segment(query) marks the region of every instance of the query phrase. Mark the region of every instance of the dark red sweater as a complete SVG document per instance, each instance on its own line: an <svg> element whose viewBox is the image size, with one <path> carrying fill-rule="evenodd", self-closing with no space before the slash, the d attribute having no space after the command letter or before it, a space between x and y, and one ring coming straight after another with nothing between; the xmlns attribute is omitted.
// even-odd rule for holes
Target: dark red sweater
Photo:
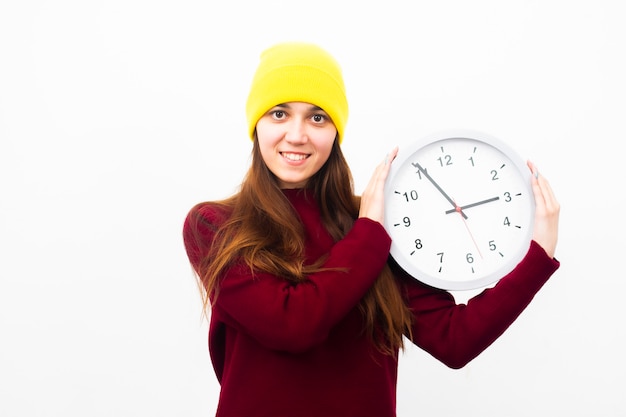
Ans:
<svg viewBox="0 0 626 417"><path fill-rule="evenodd" d="M395 417L396 397L397 359L378 352L362 332L362 321L357 305L379 274L389 257L390 238L381 224L365 218L356 220L352 229L341 241L335 242L322 226L317 204L301 190L284 190L301 218L306 232L306 258L312 261L325 254L329 255L324 266L349 268L349 272L329 271L311 275L307 282L296 285L266 273L257 273L253 278L246 267L232 267L221 282L219 297L212 306L209 333L209 349L214 369L221 386L217 417L283 416L296 417ZM459 369L473 359L501 335L529 303L535 294L559 266L533 241L527 255L515 270L490 289L473 298L465 305L457 305L450 293L423 285L393 265L397 277L407 296L407 301L415 316L414 343L448 366ZM215 229L227 216L208 202L193 207L185 221L183 236L190 261L196 269L211 243Z"/></svg>

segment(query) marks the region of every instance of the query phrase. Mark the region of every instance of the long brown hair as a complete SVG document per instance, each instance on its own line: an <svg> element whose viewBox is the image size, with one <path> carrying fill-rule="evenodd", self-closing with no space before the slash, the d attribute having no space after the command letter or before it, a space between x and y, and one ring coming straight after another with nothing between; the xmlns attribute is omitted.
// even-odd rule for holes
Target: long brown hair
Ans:
<svg viewBox="0 0 626 417"><path fill-rule="evenodd" d="M307 275L320 270L324 258L311 265L306 265L304 261L304 233L295 211L279 187L276 178L263 161L256 138L253 145L251 166L237 194L225 200L216 203L229 213L228 219L218 228L208 254L204 258L199 268L198 283L202 293L205 309L219 295L219 280L224 270L237 261L243 261L253 270L268 272L295 282L305 281ZM389 267L385 266L379 277L360 302L359 307L364 319L364 330L380 351L393 356L403 345L403 335L411 337L412 315L406 305ZM349 231L358 215L360 198L354 194L352 174L336 139L329 158L323 166L307 183L307 188L311 189L319 205L323 224L337 242Z"/></svg>

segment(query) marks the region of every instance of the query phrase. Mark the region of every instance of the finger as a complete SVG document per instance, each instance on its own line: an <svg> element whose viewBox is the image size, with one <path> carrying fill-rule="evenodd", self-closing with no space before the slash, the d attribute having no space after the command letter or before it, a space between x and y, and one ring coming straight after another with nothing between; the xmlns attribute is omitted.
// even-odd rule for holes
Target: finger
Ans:
<svg viewBox="0 0 626 417"><path fill-rule="evenodd" d="M536 165L530 161L528 161L528 165L531 170L533 174L533 190L537 199L538 197L547 210L551 212L559 209L559 204L556 198L548 180L544 176L540 174L538 169Z"/></svg>
<svg viewBox="0 0 626 417"><path fill-rule="evenodd" d="M383 164L381 167L381 171L379 173L379 180L385 181L387 177L391 167L392 162L394 161L397 156L398 152L398 147L396 146L385 157Z"/></svg>
<svg viewBox="0 0 626 417"><path fill-rule="evenodd" d="M532 178L532 182L533 192L538 204L540 204L549 212L559 211L559 204L556 198L548 180L544 176L540 174L536 165L529 161L528 160L528 165L533 173Z"/></svg>
<svg viewBox="0 0 626 417"><path fill-rule="evenodd" d="M536 179L539 177L539 171L535 164L532 161L528 160L527 163L527 165L533 175Z"/></svg>
<svg viewBox="0 0 626 417"><path fill-rule="evenodd" d="M542 195L545 203L546 209L549 213L555 213L559 211L560 207L559 203L555 196L551 186L549 182L542 176L537 180L542 191Z"/></svg>
<svg viewBox="0 0 626 417"><path fill-rule="evenodd" d="M399 148L397 147L399 146L395 146L391 151L386 157L385 162L386 165L390 165L397 156Z"/></svg>
<svg viewBox="0 0 626 417"><path fill-rule="evenodd" d="M382 162L376 167L374 172L368 183L368 188L373 188L377 184L386 180L391 164L396 157L398 150L396 146L391 152L387 154Z"/></svg>
<svg viewBox="0 0 626 417"><path fill-rule="evenodd" d="M539 182L539 172L535 164L530 161L527 161L527 165L532 173L531 182L532 191L536 201L537 206L543 207L546 203L543 191Z"/></svg>
<svg viewBox="0 0 626 417"><path fill-rule="evenodd" d="M369 217L377 221L382 222L382 218L384 210L384 187L390 168L391 163L397 155L397 146L390 153L386 155L382 162L375 168L374 172L361 196L361 205L359 217Z"/></svg>

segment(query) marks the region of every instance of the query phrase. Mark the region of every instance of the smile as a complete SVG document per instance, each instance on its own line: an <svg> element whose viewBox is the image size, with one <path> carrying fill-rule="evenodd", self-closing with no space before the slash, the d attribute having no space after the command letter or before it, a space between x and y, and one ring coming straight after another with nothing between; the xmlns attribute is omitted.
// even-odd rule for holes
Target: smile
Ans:
<svg viewBox="0 0 626 417"><path fill-rule="evenodd" d="M308 158L311 154L294 153L280 152L281 155L286 159L292 161L301 161Z"/></svg>

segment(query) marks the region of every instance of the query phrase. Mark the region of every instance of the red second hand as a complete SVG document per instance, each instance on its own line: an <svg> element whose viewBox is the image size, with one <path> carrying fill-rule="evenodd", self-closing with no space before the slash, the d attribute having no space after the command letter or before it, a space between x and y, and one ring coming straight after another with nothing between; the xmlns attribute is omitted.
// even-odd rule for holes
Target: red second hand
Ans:
<svg viewBox="0 0 626 417"><path fill-rule="evenodd" d="M463 216L462 210L460 206L458 206L455 201L455 211L461 215L461 218L473 242L482 260L483 258L482 254L471 231L468 225L466 220Z"/></svg>

